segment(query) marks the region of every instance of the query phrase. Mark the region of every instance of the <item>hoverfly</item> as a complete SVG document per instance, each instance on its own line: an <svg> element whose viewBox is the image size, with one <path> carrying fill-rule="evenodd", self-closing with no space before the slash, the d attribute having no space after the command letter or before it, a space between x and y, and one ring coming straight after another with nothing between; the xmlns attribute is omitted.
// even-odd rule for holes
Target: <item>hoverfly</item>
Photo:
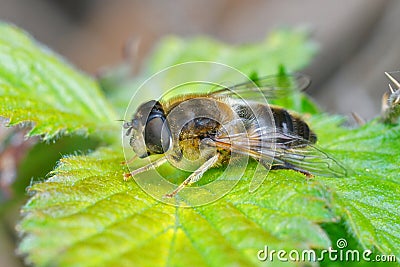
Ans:
<svg viewBox="0 0 400 267"><path fill-rule="evenodd" d="M198 94L185 94L174 97L163 97L158 101L152 100L143 104L138 108L130 121L124 123L125 135L131 138L129 143L138 158L143 158L156 154L164 154L160 159L124 175L124 180L128 180L133 176L159 166L168 160L166 155L171 152L177 154L172 159L178 162L185 156L191 158L204 157L202 164L172 192L165 197L173 197L186 186L197 182L208 169L220 166L227 162L232 151L248 156L258 161L268 169L290 169L301 173L308 177L315 175L338 177L344 176L346 171L338 162L316 146L317 137L306 122L299 116L281 107L258 102L260 92L267 99L276 99L287 96L294 88L301 91L308 87L310 81L307 76L300 74L292 74L284 77L294 82L290 84L278 85L279 76L275 75L257 79L228 87L219 85L207 92ZM212 119L202 115L197 117L192 115L181 128L176 127L182 114L212 114L217 117ZM216 153L207 155L200 155L200 147L205 146L215 147ZM182 108L178 105L192 99L193 103ZM273 119L269 122L261 122L270 113ZM234 128L239 122L242 126L240 130ZM226 128L233 129L228 134Z"/></svg>

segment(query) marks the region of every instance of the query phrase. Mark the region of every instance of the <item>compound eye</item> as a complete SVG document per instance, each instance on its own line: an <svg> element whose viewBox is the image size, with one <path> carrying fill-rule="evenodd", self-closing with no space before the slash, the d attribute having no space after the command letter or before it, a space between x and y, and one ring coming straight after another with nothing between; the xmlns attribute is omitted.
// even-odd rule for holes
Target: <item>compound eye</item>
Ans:
<svg viewBox="0 0 400 267"><path fill-rule="evenodd" d="M160 117L156 117L147 121L144 134L146 146L150 153L161 154L165 152L169 148L171 136L168 126L164 120Z"/></svg>

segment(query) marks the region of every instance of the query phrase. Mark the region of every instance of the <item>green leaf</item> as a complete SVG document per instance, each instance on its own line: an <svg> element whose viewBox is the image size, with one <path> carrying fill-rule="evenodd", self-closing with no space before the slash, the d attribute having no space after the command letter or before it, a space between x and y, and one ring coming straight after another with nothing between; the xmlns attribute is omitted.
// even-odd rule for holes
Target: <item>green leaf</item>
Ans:
<svg viewBox="0 0 400 267"><path fill-rule="evenodd" d="M33 123L33 127L28 136L43 135L44 139L48 139L62 133L69 134L74 132L100 135L109 135L118 128L117 117L113 110L104 98L96 83L89 77L73 69L57 56L31 39L28 35L19 29L4 23L0 23L0 116L7 118L10 126L26 122Z"/></svg>
<svg viewBox="0 0 400 267"><path fill-rule="evenodd" d="M400 178L397 165L400 161L400 149L398 145L400 138L400 126L385 126L374 121L364 126L352 131L341 129L332 130L331 143L329 150L335 157L343 162L349 167L350 177L346 179L334 180L324 180L325 184L329 185L335 192L332 202L336 210L346 222L348 228L364 248L371 249L375 247L381 254L391 254L400 259L400 214L399 210L400 204ZM320 122L320 127L327 127L322 123Z"/></svg>
<svg viewBox="0 0 400 267"><path fill-rule="evenodd" d="M317 223L335 221L336 217L330 211L325 189L317 182L308 182L300 175L295 174L290 178L285 177L286 172L275 173L255 194L248 194L248 184L245 180L241 181L229 195L213 204L195 208L178 208L158 202L147 195L133 182L124 182L122 179L125 169L120 165L123 155L118 149L107 149L103 148L89 156L76 156L62 159L60 165L46 182L33 185L28 191L36 193L22 210L26 215L18 227L25 235L20 247L20 253L29 253L28 260L40 266L54 265L59 266L113 266L117 265L140 266L178 265L217 266L234 264L249 265L257 265L257 251L267 246L278 248L323 248L329 245L330 241ZM246 176L251 176L253 164L249 166Z"/></svg>
<svg viewBox="0 0 400 267"><path fill-rule="evenodd" d="M276 74L278 70L278 66L283 65L290 71L298 70L307 65L310 61L316 50L316 44L310 41L308 31L299 28L295 30L291 29L283 29L275 31L269 34L265 40L259 43L236 46L231 46L214 40L207 37L199 37L191 39L183 39L176 37L168 37L161 43L154 52L147 65L149 73L154 73L169 66L190 61L213 61L229 65L238 69L248 75L256 71L260 75Z"/></svg>
<svg viewBox="0 0 400 267"><path fill-rule="evenodd" d="M108 75L101 81L109 95L110 99L119 110L119 115L123 115L131 97L142 83L152 75L164 69L181 63L197 61L210 61L236 68L244 74L249 76L256 75L260 77L278 73L280 66L284 65L287 72L299 71L308 64L316 52L317 48L316 44L310 40L308 31L299 28L294 30L284 29L273 31L263 41L254 44L230 45L216 41L207 37L197 37L190 39L185 39L172 36L164 38L155 49L149 60L146 61L144 68L135 79L122 78L120 68L114 73L115 79L112 79L112 74ZM188 80L197 80L199 76L203 81L222 82L227 82L232 84L244 82L244 78L231 77L225 73L206 65L195 69L188 68L179 72L179 76L187 77ZM297 97L296 104L291 107L299 112L314 112L318 109L311 101ZM164 76L159 86L173 83L177 78L172 73ZM157 88L160 95L170 88ZM150 91L147 96L142 97L155 97ZM122 68L126 68L125 64Z"/></svg>
<svg viewBox="0 0 400 267"><path fill-rule="evenodd" d="M155 265L184 266L191 265L202 266L241 265L250 266L263 264L257 260L257 251L267 245L271 249L298 249L315 248L326 249L337 240L330 240L318 224L326 222L336 222L342 216L350 231L365 249L378 249L373 253L400 255L398 234L400 230L398 174L395 165L400 159L399 147L393 145L400 139L400 127L390 127L372 123L362 128L353 130L341 128L336 125L340 118L317 116L311 120L315 130L321 134L323 147L346 165L351 166L351 176L342 179L317 177L312 181L308 181L301 175L292 171L272 171L256 193L248 193L248 179L251 175L255 164L250 164L242 180L228 195L212 204L194 208L177 208L158 202L147 195L133 182L122 182L122 176L125 171L119 163L124 157L118 149L102 149L91 155L65 158L47 182L33 185L30 190L36 193L24 208L25 217L18 227L25 235L19 252L29 253L28 259L40 266L52 265L65 266ZM331 134L326 125L331 125L333 130ZM153 252L158 258L150 257ZM336 140L329 135L334 133Z"/></svg>

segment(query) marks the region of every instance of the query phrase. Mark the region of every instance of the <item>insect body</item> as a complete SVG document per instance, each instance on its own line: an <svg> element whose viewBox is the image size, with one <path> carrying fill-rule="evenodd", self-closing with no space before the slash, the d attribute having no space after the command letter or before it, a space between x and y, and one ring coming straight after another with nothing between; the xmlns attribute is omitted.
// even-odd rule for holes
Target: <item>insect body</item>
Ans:
<svg viewBox="0 0 400 267"><path fill-rule="evenodd" d="M277 76L270 76L256 81L258 88L251 82L243 83L230 88L218 87L210 92L203 94L178 96L170 99L152 100L143 104L138 108L131 121L125 123L126 135L130 137L130 145L138 157L142 158L155 154L164 154L161 158L154 162L125 175L126 180L137 174L158 166L169 160L174 165L182 164L189 168L192 174L172 192L165 196L170 197L175 195L187 185L198 181L208 169L226 164L229 160L233 153L251 157L263 164L268 169L291 169L302 173L309 177L314 175L337 176L344 176L345 170L336 161L314 145L317 139L316 135L309 127L307 123L298 116L280 107L266 104L252 99L258 91L268 98L282 97L290 91L289 86L279 86L275 84ZM291 78L303 89L309 84L305 76L294 74Z"/></svg>

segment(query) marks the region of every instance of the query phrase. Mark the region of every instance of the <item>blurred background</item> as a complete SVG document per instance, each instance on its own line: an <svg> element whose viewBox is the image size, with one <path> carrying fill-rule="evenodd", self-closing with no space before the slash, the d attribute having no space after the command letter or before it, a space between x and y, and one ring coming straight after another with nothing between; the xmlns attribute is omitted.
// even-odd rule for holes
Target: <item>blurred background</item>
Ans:
<svg viewBox="0 0 400 267"><path fill-rule="evenodd" d="M175 0L171 1L151 0L146 1L132 0L57 0L0 0L0 20L11 22L28 31L38 40L65 57L79 68L91 74L97 74L102 67L116 65L123 59L123 48L131 38L140 41L136 63L138 67L161 37L172 34L189 37L200 34L207 35L228 43L237 44L260 41L272 30L284 26L306 26L311 29L312 37L319 45L320 51L309 67L302 71L312 77L312 86L308 91L326 111L348 115L354 111L366 119L371 119L380 113L382 95L387 89L388 81L384 75L384 71L395 71L400 69L400 1L392 0L342 0L330 1L308 0L299 1L263 0L205 0L201 1L189 0ZM5 206L6 200L11 194L9 184L16 172L16 166L23 164L24 152L33 145L33 141L24 142L22 134L10 134L10 130L0 128L0 205ZM5 214L0 222L0 266L23 266L22 261L13 255L17 239L14 229L14 224L18 214L18 208L24 200L0 209ZM72 152L74 140L64 140L57 151ZM48 170L42 170L36 174L42 178ZM54 156L54 162L59 158L60 152Z"/></svg>

